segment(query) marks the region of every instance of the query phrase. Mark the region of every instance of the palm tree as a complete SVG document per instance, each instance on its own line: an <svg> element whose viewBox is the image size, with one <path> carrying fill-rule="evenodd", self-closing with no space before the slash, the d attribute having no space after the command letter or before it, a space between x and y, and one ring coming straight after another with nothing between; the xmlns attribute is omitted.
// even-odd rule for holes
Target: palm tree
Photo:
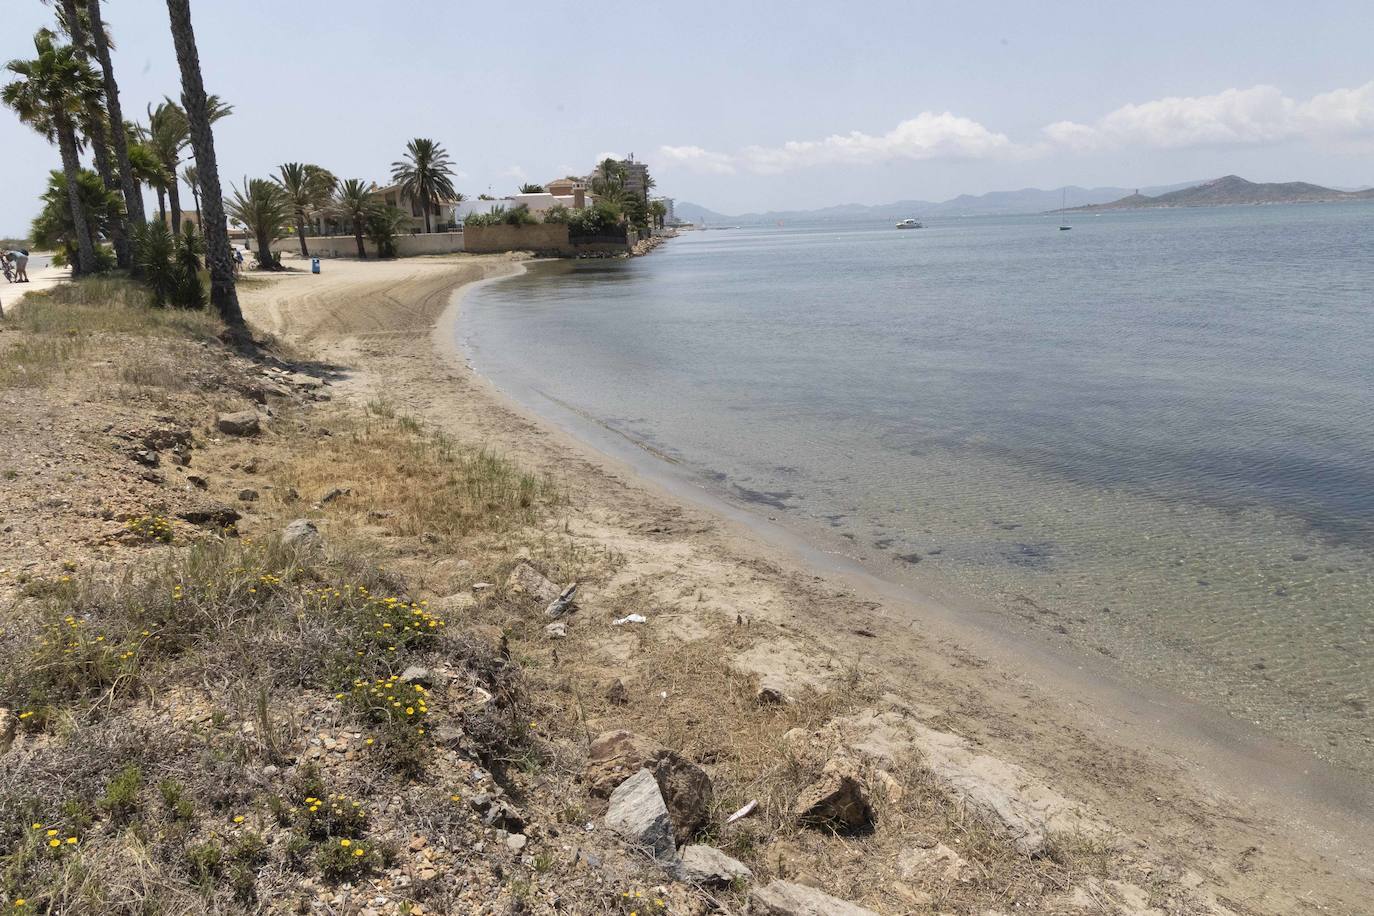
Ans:
<svg viewBox="0 0 1374 916"><path fill-rule="evenodd" d="M256 238L258 263L262 269L278 269L280 265L271 251L271 243L283 236L292 215L292 205L286 194L276 182L265 179L244 180L244 188L235 190L227 208L229 215L245 225Z"/></svg>
<svg viewBox="0 0 1374 916"><path fill-rule="evenodd" d="M531 183L525 183L520 185L519 190L520 193L525 194L544 193L546 189L542 185Z"/></svg>
<svg viewBox="0 0 1374 916"><path fill-rule="evenodd" d="M239 304L233 274L233 267L213 136L211 98L205 94L188 0L167 0L172 35L182 76L183 98L191 142L197 163L205 214L203 230L206 246L206 257L211 279L211 301L221 318L236 335L244 335L246 328Z"/></svg>
<svg viewBox="0 0 1374 916"><path fill-rule="evenodd" d="M111 127L111 139L118 167L120 185L125 201L127 223L130 228L142 225L146 220L143 198L138 189L134 170L129 153L129 141L126 131L122 129L124 123L118 88L111 60L111 44L101 17L100 0L86 0L87 18L90 28L92 44L102 69L105 101Z"/></svg>
<svg viewBox="0 0 1374 916"><path fill-rule="evenodd" d="M392 163L392 179L400 184L400 193L421 206L426 233L432 231L431 210L443 200L452 199L455 193L451 178L453 173L452 162L443 147L432 139L416 138L407 143L407 153L403 160Z"/></svg>
<svg viewBox="0 0 1374 916"><path fill-rule="evenodd" d="M86 108L90 98L99 98L102 86L93 69L78 59L72 46L58 46L53 32L44 29L35 34L34 41L37 58L30 60L12 60L5 67L18 78L5 86L0 96L5 105L13 109L22 121L58 144L78 243L76 274L91 273L95 268L95 249L78 189L79 161L76 120Z"/></svg>
<svg viewBox="0 0 1374 916"><path fill-rule="evenodd" d="M649 206L649 212L653 219L655 226L660 229L664 228L664 224L667 212L667 208L662 200L653 200Z"/></svg>
<svg viewBox="0 0 1374 916"><path fill-rule="evenodd" d="M110 159L109 144L110 125L119 122L107 121L107 114L103 99L92 96L87 102L85 111L79 120L80 128L89 140L96 172L108 188L115 189L119 187ZM74 0L61 0L58 15L59 26L69 38L80 63L89 65L91 56L97 53L87 22L88 13ZM122 267L128 266L128 249L127 228L123 219L117 219L109 227L118 265ZM102 79L101 85L102 93L105 87Z"/></svg>
<svg viewBox="0 0 1374 916"><path fill-rule="evenodd" d="M273 178L286 195L295 211L296 229L302 257L307 259L309 255L305 232L306 216L324 207L331 199L337 180L330 172L317 165L292 162L279 165L279 174Z"/></svg>
<svg viewBox="0 0 1374 916"><path fill-rule="evenodd" d="M364 233L369 217L376 206L368 185L360 179L347 179L339 184L337 193L330 209L341 218L350 222L357 246L359 259L365 259Z"/></svg>
<svg viewBox="0 0 1374 916"><path fill-rule="evenodd" d="M190 143L189 123L186 112L173 101L167 99L155 108L149 107L149 143L161 158L169 178L166 185L166 191L172 214L172 228L174 233L181 232L181 215L178 173L182 153ZM224 103L216 96L208 96L209 119L213 123L232 113L232 107Z"/></svg>
<svg viewBox="0 0 1374 916"><path fill-rule="evenodd" d="M196 215L196 222L198 227L202 220L200 201L199 180L198 171L194 164L189 164L182 169L181 177L192 192Z"/></svg>

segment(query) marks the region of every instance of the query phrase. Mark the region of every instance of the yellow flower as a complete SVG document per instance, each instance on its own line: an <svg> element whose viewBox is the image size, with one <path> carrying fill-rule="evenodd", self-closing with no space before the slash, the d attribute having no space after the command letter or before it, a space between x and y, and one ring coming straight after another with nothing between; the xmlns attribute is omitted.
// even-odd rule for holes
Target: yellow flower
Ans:
<svg viewBox="0 0 1374 916"><path fill-rule="evenodd" d="M19 898L15 900L14 905L17 908L25 906L27 902L25 898Z"/></svg>
<svg viewBox="0 0 1374 916"><path fill-rule="evenodd" d="M49 829L46 834L50 837L56 836L59 832L55 829Z"/></svg>
<svg viewBox="0 0 1374 916"><path fill-rule="evenodd" d="M39 823L35 823L32 825L32 829L37 830L42 829L42 825Z"/></svg>
<svg viewBox="0 0 1374 916"><path fill-rule="evenodd" d="M374 744L374 739L370 737L365 740L365 744L370 746L370 745Z"/></svg>
<svg viewBox="0 0 1374 916"><path fill-rule="evenodd" d="M61 840L55 838L48 841L48 845L55 848L62 846Z"/></svg>
<svg viewBox="0 0 1374 916"><path fill-rule="evenodd" d="M71 836L67 838L66 843L69 845L73 845L77 844L78 840L76 836Z"/></svg>
<svg viewBox="0 0 1374 916"><path fill-rule="evenodd" d="M244 822L245 818L243 815L238 815L233 818L233 823L240 824Z"/></svg>
<svg viewBox="0 0 1374 916"><path fill-rule="evenodd" d="M366 854L364 848L358 847L353 853L355 857L361 857Z"/></svg>
<svg viewBox="0 0 1374 916"><path fill-rule="evenodd" d="M340 846L345 848L351 846L351 841L346 838L340 840L339 843Z"/></svg>
<svg viewBox="0 0 1374 916"><path fill-rule="evenodd" d="M457 794L452 794L449 799L453 802L458 802L461 800L461 796Z"/></svg>

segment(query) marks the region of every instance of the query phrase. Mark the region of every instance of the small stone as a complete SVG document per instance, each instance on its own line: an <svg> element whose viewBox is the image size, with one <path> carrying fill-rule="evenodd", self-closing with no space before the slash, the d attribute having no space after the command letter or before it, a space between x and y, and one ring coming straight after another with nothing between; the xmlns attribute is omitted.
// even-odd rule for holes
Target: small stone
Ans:
<svg viewBox="0 0 1374 916"><path fill-rule="evenodd" d="M752 889L749 896L751 916L879 916L874 911L833 897L817 889L790 882L775 880L766 886Z"/></svg>
<svg viewBox="0 0 1374 916"><path fill-rule="evenodd" d="M204 476L191 474L186 477L187 482L199 489L204 490L208 489L209 481Z"/></svg>
<svg viewBox="0 0 1374 916"><path fill-rule="evenodd" d="M545 604L552 602L559 597L561 590L557 585L537 571L533 566L526 562L522 562L512 572L507 580L506 587L517 594L527 594Z"/></svg>
<svg viewBox="0 0 1374 916"><path fill-rule="evenodd" d="M784 684L780 680L770 677L766 677L760 682L756 696L759 703L765 705L785 704L791 701L786 692Z"/></svg>
<svg viewBox="0 0 1374 916"><path fill-rule="evenodd" d="M505 840L505 844L510 851L517 853L521 852L525 847L528 841L524 834L510 834Z"/></svg>
<svg viewBox="0 0 1374 916"><path fill-rule="evenodd" d="M609 686L606 696L609 702L615 705L625 705L629 703L630 699L628 690L622 680L618 678Z"/></svg>
<svg viewBox="0 0 1374 916"><path fill-rule="evenodd" d="M281 543L286 546L307 547L318 544L321 539L318 529L312 521L302 518L290 522L283 530L281 537Z"/></svg>
<svg viewBox="0 0 1374 916"><path fill-rule="evenodd" d="M649 769L640 769L612 792L604 821L607 827L630 843L643 848L659 859L672 859L675 853L672 822L654 774Z"/></svg>
<svg viewBox="0 0 1374 916"><path fill-rule="evenodd" d="M343 497L351 495L351 488L342 487L335 487L330 490L321 497L320 502L326 504L333 502Z"/></svg>
<svg viewBox="0 0 1374 916"><path fill-rule="evenodd" d="M409 846L411 852L418 852L425 848L427 844L427 838L417 835L411 839Z"/></svg>
<svg viewBox="0 0 1374 916"><path fill-rule="evenodd" d="M692 845L683 849L674 868L674 874L677 879L686 883L707 886L727 886L738 880L752 880L753 875L750 869L716 849L705 845Z"/></svg>
<svg viewBox="0 0 1374 916"><path fill-rule="evenodd" d="M258 491L250 488L245 488L238 493L238 500L246 502L256 501L259 497Z"/></svg>
<svg viewBox="0 0 1374 916"><path fill-rule="evenodd" d="M410 666L405 669L400 676L399 681L406 684L416 684L427 689L433 685L433 681L429 669L421 666Z"/></svg>
<svg viewBox="0 0 1374 916"><path fill-rule="evenodd" d="M794 807L794 815L804 824L852 831L866 828L872 825L876 816L870 800L868 789L854 762L846 758L836 757L827 762L819 779L802 791Z"/></svg>
<svg viewBox="0 0 1374 916"><path fill-rule="evenodd" d="M256 436L260 431L260 419L258 414L254 409L218 415L216 425L218 430L228 435L241 436Z"/></svg>
<svg viewBox="0 0 1374 916"><path fill-rule="evenodd" d="M560 621L556 621L545 626L544 631L548 639L563 639L567 637L567 626L565 622Z"/></svg>

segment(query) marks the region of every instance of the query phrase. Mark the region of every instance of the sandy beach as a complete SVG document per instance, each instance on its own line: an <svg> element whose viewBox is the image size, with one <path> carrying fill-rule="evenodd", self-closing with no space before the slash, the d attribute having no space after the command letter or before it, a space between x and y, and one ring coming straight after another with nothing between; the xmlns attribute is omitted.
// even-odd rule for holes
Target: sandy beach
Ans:
<svg viewBox="0 0 1374 916"><path fill-rule="evenodd" d="M650 620L643 636L608 627L581 636L579 663L586 672L614 672L628 682L648 677L643 665L657 658L689 657L696 646L726 647L732 667L799 697L843 693L853 677L872 682L874 702L847 718L851 743L893 756L913 751L972 807L991 811L1031 845L1037 831L1103 836L1127 875L1094 912L1135 901L1133 912L1361 912L1374 894L1371 792L1337 771L1249 732L1244 726L1115 679L1108 665L1013 637L976 609L908 592L817 550L764 518L720 504L653 471L654 458L628 463L600 453L555 425L526 414L464 365L456 344L462 287L522 270L515 258L456 256L385 262L326 261L321 276L296 271L254 280L241 291L245 312L255 326L311 356L342 368L335 396L359 403L382 401L467 443L484 445L554 478L569 496L565 528L574 546L615 553L616 573L587 592L588 605L643 607ZM895 873L896 852L874 844L865 851L873 874ZM1175 908L1152 909L1156 902L1186 900Z"/></svg>

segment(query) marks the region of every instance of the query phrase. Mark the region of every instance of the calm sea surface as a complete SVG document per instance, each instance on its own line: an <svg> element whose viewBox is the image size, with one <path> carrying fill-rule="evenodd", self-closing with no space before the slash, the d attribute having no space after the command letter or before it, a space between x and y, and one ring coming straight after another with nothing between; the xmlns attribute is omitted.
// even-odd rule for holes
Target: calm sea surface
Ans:
<svg viewBox="0 0 1374 916"><path fill-rule="evenodd" d="M1121 667L1306 745L1331 760L1374 771L1374 204L1142 212L1075 217L1071 233L1038 216L935 221L919 232L855 223L687 233L642 259L536 265L527 275L481 288L466 300L462 334L478 370L536 411L561 405L676 460L677 469L722 494L845 545L881 574L963 593L1053 637L1117 660Z"/></svg>

